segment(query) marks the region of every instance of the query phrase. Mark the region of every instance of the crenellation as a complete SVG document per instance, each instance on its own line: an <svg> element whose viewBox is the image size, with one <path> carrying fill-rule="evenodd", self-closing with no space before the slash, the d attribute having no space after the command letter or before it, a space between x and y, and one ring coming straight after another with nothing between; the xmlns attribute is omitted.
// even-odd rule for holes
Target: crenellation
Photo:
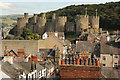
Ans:
<svg viewBox="0 0 120 80"><path fill-rule="evenodd" d="M89 25L89 16L87 15L77 15L76 18L76 33L78 33L82 30L89 28L88 23Z"/></svg>
<svg viewBox="0 0 120 80"><path fill-rule="evenodd" d="M26 23L28 23L28 19L29 17L28 13L24 13L24 18L26 19Z"/></svg>
<svg viewBox="0 0 120 80"><path fill-rule="evenodd" d="M36 23L37 22L37 18L38 14L34 14L33 19L33 23Z"/></svg>
<svg viewBox="0 0 120 80"><path fill-rule="evenodd" d="M89 23L90 21L90 25L92 28L99 29L99 16L90 16Z"/></svg>
<svg viewBox="0 0 120 80"><path fill-rule="evenodd" d="M56 15L57 14L53 13L52 18L52 20L55 20L56 19Z"/></svg>
<svg viewBox="0 0 120 80"><path fill-rule="evenodd" d="M34 14L32 19L31 17L30 20L28 17L28 13L24 13L24 17L20 18L19 17L17 21L18 31L19 29L18 34L22 33L22 29L25 27L28 27L31 31L35 33L42 34L46 31L51 32L57 32L55 31L62 32L74 32L78 33L82 32L87 33L98 33L100 32L99 25L99 16L95 16L83 15L76 15L75 22L76 23L72 22L68 22L67 20L67 16L56 16L56 13L53 13L51 22L47 22L46 15L46 13L42 13L42 14L39 18L38 14ZM29 20L29 24L28 22L28 18Z"/></svg>

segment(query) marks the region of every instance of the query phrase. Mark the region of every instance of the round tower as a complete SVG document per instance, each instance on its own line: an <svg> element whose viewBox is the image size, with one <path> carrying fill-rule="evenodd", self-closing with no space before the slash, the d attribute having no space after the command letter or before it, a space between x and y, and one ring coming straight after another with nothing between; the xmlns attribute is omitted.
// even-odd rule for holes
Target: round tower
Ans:
<svg viewBox="0 0 120 80"><path fill-rule="evenodd" d="M42 13L41 17L44 18L46 18L46 13Z"/></svg>
<svg viewBox="0 0 120 80"><path fill-rule="evenodd" d="M28 13L24 13L24 18L27 19L28 19Z"/></svg>
<svg viewBox="0 0 120 80"><path fill-rule="evenodd" d="M88 23L89 25L89 16L87 15L77 15L76 18L76 32L80 32L82 30L89 28Z"/></svg>
<svg viewBox="0 0 120 80"><path fill-rule="evenodd" d="M57 14L53 13L52 18L52 20L55 20L56 19L56 15Z"/></svg>
<svg viewBox="0 0 120 80"><path fill-rule="evenodd" d="M26 25L26 21L25 18L17 18L17 33L18 37L20 34L21 36L22 30Z"/></svg>
<svg viewBox="0 0 120 80"><path fill-rule="evenodd" d="M64 32L66 21L67 23L67 16L59 16L61 17L57 17L56 22L56 30L54 31L63 32Z"/></svg>
<svg viewBox="0 0 120 80"><path fill-rule="evenodd" d="M41 36L43 34L45 30L46 20L46 14L44 12L44 15L43 13L41 17L38 17L37 30L37 31Z"/></svg>
<svg viewBox="0 0 120 80"><path fill-rule="evenodd" d="M97 29L99 29L99 16L91 16L90 19L90 23L92 28Z"/></svg>
<svg viewBox="0 0 120 80"><path fill-rule="evenodd" d="M34 14L33 19L33 23L36 23L37 19L37 15L39 14Z"/></svg>
<svg viewBox="0 0 120 80"><path fill-rule="evenodd" d="M28 22L28 13L24 13L24 17L26 21L27 24Z"/></svg>

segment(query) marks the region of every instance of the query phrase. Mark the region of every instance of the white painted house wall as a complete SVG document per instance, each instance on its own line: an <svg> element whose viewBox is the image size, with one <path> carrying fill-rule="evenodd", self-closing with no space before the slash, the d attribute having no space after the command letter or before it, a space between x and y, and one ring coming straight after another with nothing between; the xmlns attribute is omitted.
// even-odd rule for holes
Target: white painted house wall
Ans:
<svg viewBox="0 0 120 80"><path fill-rule="evenodd" d="M48 36L47 32L46 34L45 32L42 36L42 39L46 39Z"/></svg>

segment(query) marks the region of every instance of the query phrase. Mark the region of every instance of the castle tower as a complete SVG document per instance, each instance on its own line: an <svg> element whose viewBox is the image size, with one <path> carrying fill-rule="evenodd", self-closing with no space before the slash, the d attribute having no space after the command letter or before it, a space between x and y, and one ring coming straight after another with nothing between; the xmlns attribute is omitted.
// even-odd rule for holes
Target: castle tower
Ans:
<svg viewBox="0 0 120 80"><path fill-rule="evenodd" d="M38 17L37 30L37 34L38 32L41 36L45 31L46 19L46 14L44 12L41 17Z"/></svg>
<svg viewBox="0 0 120 80"><path fill-rule="evenodd" d="M90 26L95 29L99 29L99 16L90 16L89 21L90 19L89 23L90 21Z"/></svg>
<svg viewBox="0 0 120 80"><path fill-rule="evenodd" d="M28 13L24 13L24 18L26 19L26 23L28 23Z"/></svg>
<svg viewBox="0 0 120 80"><path fill-rule="evenodd" d="M56 23L55 28L56 26L55 31L61 32L64 32L66 21L67 23L67 16L61 16L56 18Z"/></svg>
<svg viewBox="0 0 120 80"><path fill-rule="evenodd" d="M77 15L76 18L76 31L77 33L81 31L82 30L89 28L88 23L89 25L89 16L87 15Z"/></svg>
<svg viewBox="0 0 120 80"><path fill-rule="evenodd" d="M23 28L26 26L26 19L24 18L17 18L17 36L20 36L22 33Z"/></svg>
<svg viewBox="0 0 120 80"><path fill-rule="evenodd" d="M56 19L56 15L57 14L53 13L52 18L52 20L55 20Z"/></svg>
<svg viewBox="0 0 120 80"><path fill-rule="evenodd" d="M72 22L67 22L65 27L65 31L68 32L75 32L75 30L74 23Z"/></svg>
<svg viewBox="0 0 120 80"><path fill-rule="evenodd" d="M34 14L33 19L33 23L36 23L37 19L37 14Z"/></svg>
<svg viewBox="0 0 120 80"><path fill-rule="evenodd" d="M56 19L56 15L57 14L53 13L51 22L47 22L46 27L46 31L49 32L55 32L55 27Z"/></svg>

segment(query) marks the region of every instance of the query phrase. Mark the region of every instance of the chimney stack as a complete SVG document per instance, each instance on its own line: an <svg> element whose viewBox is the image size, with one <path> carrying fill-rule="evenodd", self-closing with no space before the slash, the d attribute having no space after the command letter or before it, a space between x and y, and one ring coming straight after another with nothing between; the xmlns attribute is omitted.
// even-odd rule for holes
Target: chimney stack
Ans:
<svg viewBox="0 0 120 80"><path fill-rule="evenodd" d="M64 64L64 60L62 60L62 66Z"/></svg>

